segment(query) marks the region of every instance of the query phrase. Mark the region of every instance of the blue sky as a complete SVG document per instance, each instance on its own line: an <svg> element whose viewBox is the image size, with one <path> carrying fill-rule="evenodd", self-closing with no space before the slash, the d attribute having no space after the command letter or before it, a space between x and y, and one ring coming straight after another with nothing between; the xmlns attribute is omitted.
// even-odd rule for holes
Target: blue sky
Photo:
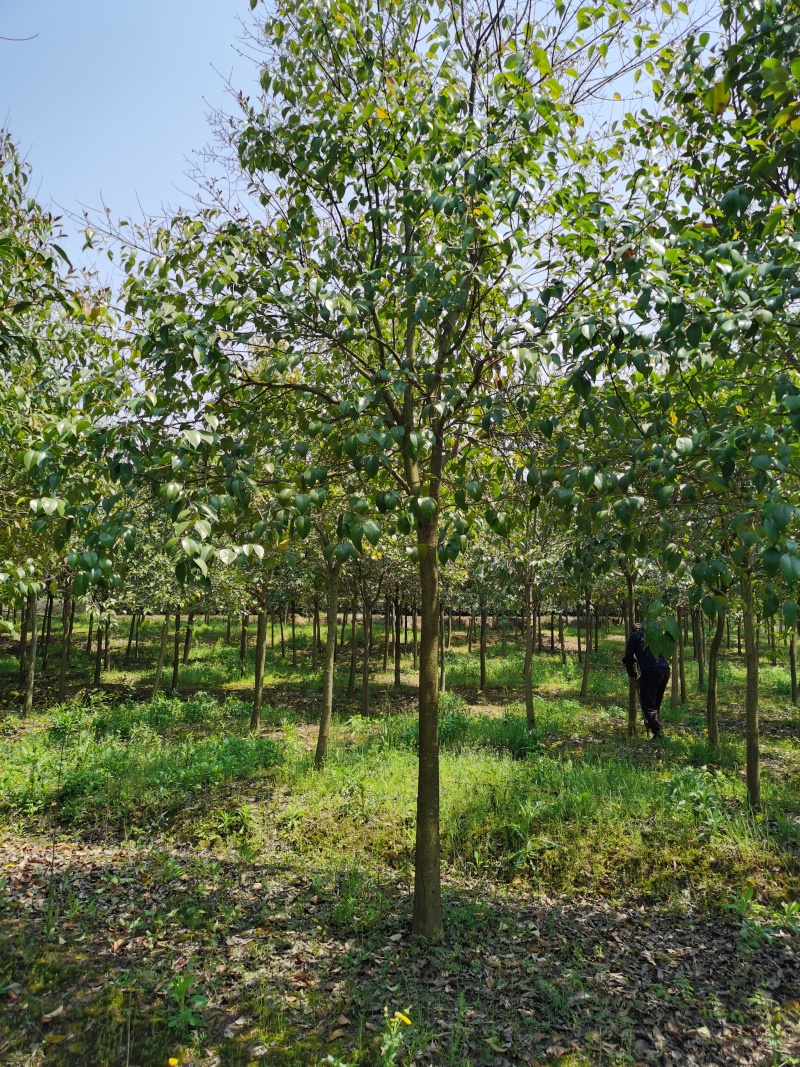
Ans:
<svg viewBox="0 0 800 1067"><path fill-rule="evenodd" d="M242 34L240 19L250 20L248 0L43 0L0 0L0 36L13 37L39 36L21 44L0 40L0 126L6 126L35 170L34 189L41 201L72 211L107 203L116 217L140 214L139 201L147 213L188 200L191 184L185 176L192 153L209 141L208 105L225 105L224 79L232 76L234 86L252 93L257 69L237 52Z"/></svg>

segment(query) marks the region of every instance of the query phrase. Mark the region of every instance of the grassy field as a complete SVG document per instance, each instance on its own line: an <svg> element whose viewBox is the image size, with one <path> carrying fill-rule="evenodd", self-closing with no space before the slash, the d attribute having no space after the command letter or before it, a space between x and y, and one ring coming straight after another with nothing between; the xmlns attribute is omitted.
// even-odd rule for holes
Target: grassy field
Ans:
<svg viewBox="0 0 800 1067"><path fill-rule="evenodd" d="M417 752L411 659L403 663L403 685L395 692L376 643L370 716L346 696L348 649L340 658L330 760L321 774L311 764L322 672L310 670L310 627L298 627L298 666L268 647L264 723L257 736L248 727L254 664L240 677L237 636L227 645L224 619L197 625L190 665L181 668L178 691L150 699L159 621L143 626L138 661L122 666L126 635L119 633L99 691L91 691L85 619L78 620L67 704L54 704L55 666L41 682L35 716L21 719L16 659L0 649L0 841L0 1062L11 1064L339 1064L482 1064L800 1064L800 714L790 703L788 670L765 659L762 674L763 810L755 814L744 803L743 666L728 650L720 670L721 752L704 741L704 698L688 661L688 707L664 708L665 738L626 737L626 678L619 664L623 634L608 635L594 655L589 700L580 701L577 656L545 653L534 658L536 728L529 732L521 703L522 654L515 642L491 644L486 692L478 692L479 665L459 631L447 656L448 692L441 697L442 829L447 934L440 944L422 944L409 937Z"/></svg>

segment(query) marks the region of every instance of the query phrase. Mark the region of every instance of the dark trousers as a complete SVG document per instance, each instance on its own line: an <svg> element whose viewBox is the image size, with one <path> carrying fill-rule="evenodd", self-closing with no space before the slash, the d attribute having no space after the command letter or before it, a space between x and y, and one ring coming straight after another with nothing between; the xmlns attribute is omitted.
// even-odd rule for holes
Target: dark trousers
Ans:
<svg viewBox="0 0 800 1067"><path fill-rule="evenodd" d="M660 733L659 711L670 675L669 668L653 667L643 672L638 682L639 699L646 725L653 733Z"/></svg>

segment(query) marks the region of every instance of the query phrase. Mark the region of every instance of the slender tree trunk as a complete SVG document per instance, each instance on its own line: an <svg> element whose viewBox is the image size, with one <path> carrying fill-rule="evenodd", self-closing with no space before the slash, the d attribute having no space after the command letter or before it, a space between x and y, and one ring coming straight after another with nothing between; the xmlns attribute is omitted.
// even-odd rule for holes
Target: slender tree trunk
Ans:
<svg viewBox="0 0 800 1067"><path fill-rule="evenodd" d="M186 631L183 649L182 662L183 666L188 664L192 647L194 626L195 612L190 610L187 618ZM266 629L265 627L264 640L266 636Z"/></svg>
<svg viewBox="0 0 800 1067"><path fill-rule="evenodd" d="M383 669L384 675L389 668L389 634L391 627L389 624L389 606L391 602L386 595L386 602L383 606Z"/></svg>
<svg viewBox="0 0 800 1067"><path fill-rule="evenodd" d="M297 668L297 655L296 632L296 616L295 601L291 600L291 623L292 645L292 666Z"/></svg>
<svg viewBox="0 0 800 1067"><path fill-rule="evenodd" d="M59 674L58 697L59 702L65 701L66 693L66 683L70 648L75 612L75 601L65 593L65 605L62 640L60 669Z"/></svg>
<svg viewBox="0 0 800 1067"><path fill-rule="evenodd" d="M267 626L267 615L264 607L261 604L257 616L257 628L255 658L254 699L252 707L250 725L252 731L258 730L260 726L264 684L265 662Z"/></svg>
<svg viewBox="0 0 800 1067"><path fill-rule="evenodd" d="M270 607L270 646L274 651L275 643L275 612L274 607Z"/></svg>
<svg viewBox="0 0 800 1067"><path fill-rule="evenodd" d="M89 620L86 650L87 656L91 657L92 649L92 642L94 618L94 611L89 611Z"/></svg>
<svg viewBox="0 0 800 1067"><path fill-rule="evenodd" d="M791 696L792 704L797 704L798 700L798 685L797 662L797 633L794 627L790 635L789 650L790 673L791 683Z"/></svg>
<svg viewBox="0 0 800 1067"><path fill-rule="evenodd" d="M507 654L507 627L508 619L505 614L500 617L501 633L501 654L502 658L505 658Z"/></svg>
<svg viewBox="0 0 800 1067"><path fill-rule="evenodd" d="M567 661L564 628L564 617L563 612L559 612L558 621L559 644L561 660L562 665L565 665Z"/></svg>
<svg viewBox="0 0 800 1067"><path fill-rule="evenodd" d="M244 677L246 670L246 665L248 649L248 639L249 613L241 612L240 633L240 677Z"/></svg>
<svg viewBox="0 0 800 1067"><path fill-rule="evenodd" d="M128 639L123 662L126 667L129 664L132 647L136 621L137 617L137 612L134 610L131 615Z"/></svg>
<svg viewBox="0 0 800 1067"><path fill-rule="evenodd" d="M544 650L543 643L541 608L540 602L537 600L535 607L535 613L537 637L537 650L538 654L542 654Z"/></svg>
<svg viewBox="0 0 800 1067"><path fill-rule="evenodd" d="M588 689L591 661L592 637L591 600L591 588L587 586L585 592L585 599L586 641L582 681L580 696L583 700L588 697Z"/></svg>
<svg viewBox="0 0 800 1067"><path fill-rule="evenodd" d="M229 612L227 615L226 642L229 646L232 640L231 623L231 615Z"/></svg>
<svg viewBox="0 0 800 1067"><path fill-rule="evenodd" d="M698 687L701 691L705 688L706 682L706 668L704 638L704 629L703 618L701 610L697 608L697 652L698 674Z"/></svg>
<svg viewBox="0 0 800 1067"><path fill-rule="evenodd" d="M419 569L421 592L421 637L419 655L419 761L416 827L413 932L431 938L442 931L442 912L440 873L438 704L437 653L439 613L439 579L437 553L437 522L422 520L419 525L419 542L427 547L420 558Z"/></svg>
<svg viewBox="0 0 800 1067"><path fill-rule="evenodd" d="M577 644L577 656L579 665L583 663L583 656L581 638L581 606L579 602L576 606L576 622Z"/></svg>
<svg viewBox="0 0 800 1067"><path fill-rule="evenodd" d="M413 603L412 612L412 660L414 672L418 666L418 639L417 616L417 603L415 598Z"/></svg>
<svg viewBox="0 0 800 1067"><path fill-rule="evenodd" d="M550 615L550 652L552 655L555 651L555 615L551 610Z"/></svg>
<svg viewBox="0 0 800 1067"><path fill-rule="evenodd" d="M487 617L487 609L481 606L480 613L480 691L484 692L486 688L487 677L486 664Z"/></svg>
<svg viewBox="0 0 800 1067"><path fill-rule="evenodd" d="M370 659L372 643L373 605L364 597L364 606L362 675L361 694L361 714L368 717L370 710L370 694L369 690L370 676Z"/></svg>
<svg viewBox="0 0 800 1067"><path fill-rule="evenodd" d="M283 610L281 606L278 613L279 623L279 632L281 651L281 657L285 659L285 644L284 629Z"/></svg>
<svg viewBox="0 0 800 1067"><path fill-rule="evenodd" d="M740 657L742 653L742 632L741 621L740 618L737 622L737 653Z"/></svg>
<svg viewBox="0 0 800 1067"><path fill-rule="evenodd" d="M110 670L111 664L110 626L110 618L106 618L104 641L105 646L104 657L104 670Z"/></svg>
<svg viewBox="0 0 800 1067"><path fill-rule="evenodd" d="M597 605L594 606L594 619L595 633L593 647L595 651L599 648L599 609Z"/></svg>
<svg viewBox="0 0 800 1067"><path fill-rule="evenodd" d="M318 737L315 755L315 768L320 771L327 757L333 702L335 651L337 631L339 566L333 570L329 570L327 578L327 592L326 637L323 684L323 703Z"/></svg>
<svg viewBox="0 0 800 1067"><path fill-rule="evenodd" d="M468 624L467 636L468 652L471 656L472 652L474 629L474 613L470 613Z"/></svg>
<svg viewBox="0 0 800 1067"><path fill-rule="evenodd" d="M635 736L637 731L637 688L635 679L629 677L628 696L628 736ZM629 629L629 633L635 625L635 589L633 577L630 573L626 571L627 598L626 603ZM628 635L626 632L626 640Z"/></svg>
<svg viewBox="0 0 800 1067"><path fill-rule="evenodd" d="M180 639L181 637L181 613L179 604L176 608L174 625L173 650L171 689L173 693L177 692L178 684L181 649Z"/></svg>
<svg viewBox="0 0 800 1067"><path fill-rule="evenodd" d="M350 668L347 691L347 698L351 700L354 696L357 658L357 603L354 596L352 615L351 638L351 653Z"/></svg>
<svg viewBox="0 0 800 1067"><path fill-rule="evenodd" d="M446 692L446 677L445 654L445 633L444 612L440 607L439 634L439 694Z"/></svg>
<svg viewBox="0 0 800 1067"><path fill-rule="evenodd" d="M340 643L342 647L344 647L346 635L346 627L348 619L348 611L345 607L342 618L341 632Z"/></svg>
<svg viewBox="0 0 800 1067"><path fill-rule="evenodd" d="M453 619L453 613L452 606L448 607L447 624L447 628L446 649L450 650L452 641Z"/></svg>
<svg viewBox="0 0 800 1067"><path fill-rule="evenodd" d="M168 635L169 623L169 614L165 613L162 629L155 677L151 697L152 700L159 692L164 662Z"/></svg>
<svg viewBox="0 0 800 1067"><path fill-rule="evenodd" d="M141 625L144 618L144 612L137 612L136 623L136 631L134 649L135 660L138 662L139 656L139 637Z"/></svg>
<svg viewBox="0 0 800 1067"><path fill-rule="evenodd" d="M30 597L21 606L20 634L19 657L19 679L22 684L26 678L26 650L29 625L30 607Z"/></svg>
<svg viewBox="0 0 800 1067"><path fill-rule="evenodd" d="M755 808L760 807L760 769L758 704L759 698L759 655L755 632L751 578L749 571L744 571L742 578L743 621L746 669L746 690L745 705L746 727L746 770L748 799L751 806Z"/></svg>
<svg viewBox="0 0 800 1067"><path fill-rule="evenodd" d="M96 647L94 671L93 685L97 688L100 684L102 666L103 662L103 628L99 614L96 625Z"/></svg>
<svg viewBox="0 0 800 1067"><path fill-rule="evenodd" d="M533 629L534 617L532 601L532 587L530 581L526 581L524 589L524 621L523 625L525 637L524 682L527 726L531 729L535 726L535 716L532 685L533 635Z"/></svg>
<svg viewBox="0 0 800 1067"><path fill-rule="evenodd" d="M731 650L731 633L730 618L729 614L726 614L726 646L727 650Z"/></svg>
<svg viewBox="0 0 800 1067"><path fill-rule="evenodd" d="M36 663L36 649L38 637L38 630L37 611L38 603L36 594L30 594L28 598L28 616L30 620L30 647L27 659L27 665L24 709L23 714L26 716L32 713L33 706Z"/></svg>
<svg viewBox="0 0 800 1067"><path fill-rule="evenodd" d="M670 703L672 708L677 708L680 704L680 689L678 643L676 640L673 647L671 661L671 692ZM680 622L677 626L680 627Z"/></svg>
<svg viewBox="0 0 800 1067"><path fill-rule="evenodd" d="M724 615L718 615L716 627L710 648L708 668L708 688L706 709L708 739L718 752L720 747L718 721L718 704L717 700L718 684L718 669L719 655L725 631L725 619Z"/></svg>
<svg viewBox="0 0 800 1067"><path fill-rule="evenodd" d="M46 612L46 627L44 633L44 645L41 669L43 674L47 668L51 641L52 619L54 605L54 597L52 593L48 593Z"/></svg>
<svg viewBox="0 0 800 1067"><path fill-rule="evenodd" d="M401 656L402 652L401 637L401 618L400 589L399 583L395 585L394 600L394 686L399 689L401 685Z"/></svg>
<svg viewBox="0 0 800 1067"><path fill-rule="evenodd" d="M685 636L687 629L687 623L685 609L683 611L683 626L681 627L679 618L678 660L680 681L680 698L681 704L685 706L687 703L687 694L685 664Z"/></svg>
<svg viewBox="0 0 800 1067"><path fill-rule="evenodd" d="M775 667L777 664L776 641L775 632L775 624L774 617L771 616L769 626L770 656L771 666Z"/></svg>

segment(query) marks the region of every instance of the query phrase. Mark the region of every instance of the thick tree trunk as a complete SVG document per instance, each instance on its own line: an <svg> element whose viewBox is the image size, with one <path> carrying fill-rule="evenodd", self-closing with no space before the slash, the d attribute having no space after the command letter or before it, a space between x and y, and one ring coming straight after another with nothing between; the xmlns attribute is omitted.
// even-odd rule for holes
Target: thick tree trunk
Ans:
<svg viewBox="0 0 800 1067"><path fill-rule="evenodd" d="M36 660L36 652L38 636L38 629L37 612L38 602L35 593L28 596L28 616L30 620L30 647L27 659L27 665L24 709L23 714L27 716L32 712L34 691Z"/></svg>
<svg viewBox="0 0 800 1067"><path fill-rule="evenodd" d="M746 680L745 712L746 722L746 770L748 799L751 806L755 808L760 807L760 764L759 741L759 658L753 613L753 598L750 572L744 572L741 583L743 606L743 621L745 648Z"/></svg>
<svg viewBox="0 0 800 1067"><path fill-rule="evenodd" d="M165 652L167 643L169 623L169 614L166 612L163 623L159 651L153 687L151 695L151 699L155 698L159 691L165 658Z"/></svg>
<svg viewBox="0 0 800 1067"><path fill-rule="evenodd" d="M183 649L182 662L183 666L188 664L192 647L194 626L195 612L190 610L187 618L186 631ZM264 641L266 638L266 622L264 628Z"/></svg>
<svg viewBox="0 0 800 1067"><path fill-rule="evenodd" d="M351 656L347 692L348 699L354 698L357 658L357 603L354 597L352 614L351 637Z"/></svg>
<svg viewBox="0 0 800 1067"><path fill-rule="evenodd" d="M591 600L591 588L587 586L585 593L585 599L586 641L582 681L580 696L583 700L588 697L588 690L591 661L592 637Z"/></svg>
<svg viewBox="0 0 800 1067"><path fill-rule="evenodd" d="M332 714L334 679L335 651L337 627L339 568L328 572L327 607L326 623L327 627L323 684L323 702L317 744L315 754L315 769L321 769L327 757Z"/></svg>
<svg viewBox="0 0 800 1067"><path fill-rule="evenodd" d="M394 684L396 688L400 688L401 684L401 655L402 651L401 640L401 617L400 594L399 582L395 587L394 600Z"/></svg>
<svg viewBox="0 0 800 1067"><path fill-rule="evenodd" d="M533 628L532 587L528 581L524 589L524 623L525 645L524 674L524 686L527 724L532 729L535 725L535 715L533 699L532 681L533 637Z"/></svg>
<svg viewBox="0 0 800 1067"><path fill-rule="evenodd" d="M637 731L637 688L635 679L630 678L628 688L628 736L635 736ZM626 571L627 598L626 603L628 632L625 636L627 641L628 635L635 625L635 588L632 575Z"/></svg>
<svg viewBox="0 0 800 1067"><path fill-rule="evenodd" d="M483 606L480 611L480 629L479 646L480 668L480 692L485 691L487 682L486 659L487 629L487 609Z"/></svg>
<svg viewBox="0 0 800 1067"><path fill-rule="evenodd" d="M251 713L250 728L254 731L260 727L261 712L263 704L264 677L267 628L267 614L262 605L257 615L257 630L255 656L254 700Z"/></svg>
<svg viewBox="0 0 800 1067"><path fill-rule="evenodd" d="M424 546L419 565L421 593L421 635L419 655L419 761L415 852L415 875L413 932L430 938L441 932L443 923L440 876L438 704L437 651L440 609L437 549L437 523L423 520L419 524L419 543Z"/></svg>
<svg viewBox="0 0 800 1067"><path fill-rule="evenodd" d="M708 668L708 689L706 706L707 729L709 742L718 750L720 746L718 723L717 691L719 654L725 631L725 619L724 615L718 615L716 627L710 648Z"/></svg>
<svg viewBox="0 0 800 1067"><path fill-rule="evenodd" d="M181 649L180 641L181 635L181 618L180 605L176 609L174 628L173 653L172 670L171 688L173 692L177 692L178 684Z"/></svg>
<svg viewBox="0 0 800 1067"><path fill-rule="evenodd" d="M62 639L61 656L58 691L58 701L63 701L66 696L66 685L70 647L75 613L75 601L65 594L65 604Z"/></svg>

